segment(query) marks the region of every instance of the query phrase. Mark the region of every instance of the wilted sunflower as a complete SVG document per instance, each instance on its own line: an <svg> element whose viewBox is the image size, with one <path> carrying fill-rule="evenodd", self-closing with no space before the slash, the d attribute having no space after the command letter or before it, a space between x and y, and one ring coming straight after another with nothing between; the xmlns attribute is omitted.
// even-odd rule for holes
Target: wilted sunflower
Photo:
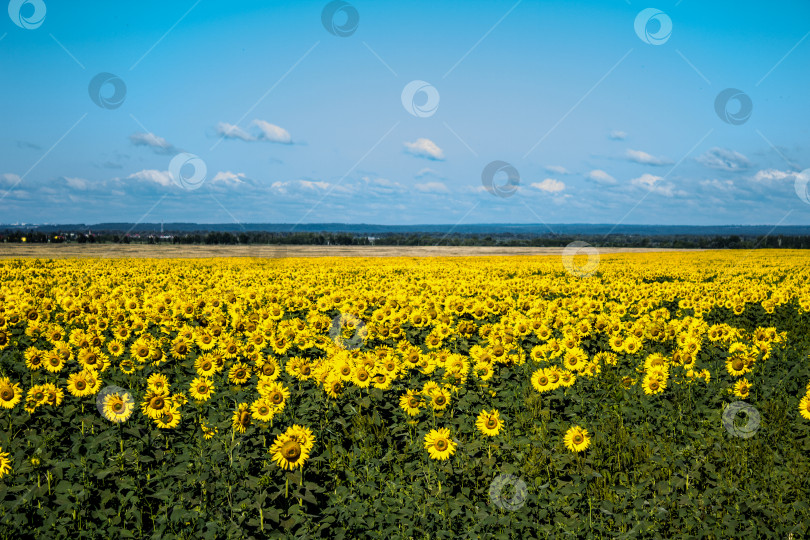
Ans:
<svg viewBox="0 0 810 540"><path fill-rule="evenodd" d="M431 458L437 460L446 460L455 452L457 445L451 438L449 428L441 428L439 429L434 429L425 435L424 444Z"/></svg>
<svg viewBox="0 0 810 540"><path fill-rule="evenodd" d="M249 407L247 403L240 403L234 412L232 420L232 426L234 430L240 433L245 433L246 429L251 425L251 415L249 411Z"/></svg>
<svg viewBox="0 0 810 540"><path fill-rule="evenodd" d="M111 422L122 423L128 420L134 410L134 401L130 393L123 392L108 393L104 396L102 404L104 417Z"/></svg>
<svg viewBox="0 0 810 540"><path fill-rule="evenodd" d="M590 440L587 430L578 426L571 426L566 433L564 437L564 445L572 452L580 452L586 449L590 444Z"/></svg>
<svg viewBox="0 0 810 540"><path fill-rule="evenodd" d="M287 429L284 433L277 436L269 451L273 459L282 469L289 470L302 466L310 454L314 446L315 439L310 429L302 426L294 425Z"/></svg>
<svg viewBox="0 0 810 540"><path fill-rule="evenodd" d="M190 393L193 398L198 401L207 401L212 395L215 388L213 383L210 379L203 377L198 377L193 380L190 385Z"/></svg>
<svg viewBox="0 0 810 540"><path fill-rule="evenodd" d="M19 383L11 383L10 379L1 376L0 381L0 407L7 409L12 409L19 403L22 398L22 390Z"/></svg>
<svg viewBox="0 0 810 540"><path fill-rule="evenodd" d="M492 410L490 413L483 409L478 416L476 422L476 426L485 436L494 436L498 435L503 425L503 421L500 419L498 410Z"/></svg>
<svg viewBox="0 0 810 540"><path fill-rule="evenodd" d="M11 467L12 461L8 452L3 452L2 446L0 449L0 479L11 471Z"/></svg>

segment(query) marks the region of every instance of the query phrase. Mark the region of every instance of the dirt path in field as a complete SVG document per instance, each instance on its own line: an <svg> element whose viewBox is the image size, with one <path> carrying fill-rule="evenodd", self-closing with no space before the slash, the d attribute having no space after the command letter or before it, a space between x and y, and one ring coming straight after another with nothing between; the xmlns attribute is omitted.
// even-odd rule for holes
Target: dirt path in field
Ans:
<svg viewBox="0 0 810 540"><path fill-rule="evenodd" d="M223 245L205 246L106 244L91 245L85 244L0 244L0 258L161 258L253 257L266 258L301 257L398 257L495 256L559 255L564 248L456 247L445 246L437 247L424 246L416 247L394 246L288 246L262 245L232 246ZM700 251L681 249L626 248L599 248L599 254L620 253L637 253L675 251Z"/></svg>

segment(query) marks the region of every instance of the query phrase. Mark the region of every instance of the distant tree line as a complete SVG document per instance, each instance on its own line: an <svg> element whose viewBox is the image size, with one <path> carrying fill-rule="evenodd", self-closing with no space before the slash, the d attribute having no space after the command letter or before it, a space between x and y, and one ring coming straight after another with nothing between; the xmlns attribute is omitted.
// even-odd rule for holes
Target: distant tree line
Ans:
<svg viewBox="0 0 810 540"><path fill-rule="evenodd" d="M798 236L776 235L772 236L706 235L634 235L619 234L601 235L561 235L557 234L531 235L506 233L486 235L475 234L405 233L380 233L375 236L344 232L236 232L154 233L142 232L127 235L118 231L47 233L37 231L7 230L0 233L0 242L22 243L114 243L208 245L320 245L437 246L563 247L577 240L599 247L684 248L723 249L781 248L798 249L810 248L810 235Z"/></svg>

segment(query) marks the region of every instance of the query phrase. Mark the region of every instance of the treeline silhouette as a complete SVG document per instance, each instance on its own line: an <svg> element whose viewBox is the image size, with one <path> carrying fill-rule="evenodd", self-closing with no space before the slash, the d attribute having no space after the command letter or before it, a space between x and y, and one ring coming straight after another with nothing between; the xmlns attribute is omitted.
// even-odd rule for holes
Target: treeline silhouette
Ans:
<svg viewBox="0 0 810 540"><path fill-rule="evenodd" d="M730 235L634 235L620 234L600 235L562 234L526 235L505 233L486 235L479 234L401 233L381 233L374 237L363 234L318 232L263 232L249 231L237 233L225 232L176 233L125 235L118 232L76 233L45 233L38 231L6 230L0 234L0 242L17 243L99 243L209 245L324 245L431 246L563 247L574 241L583 241L598 247L698 248L705 249L738 249L771 248L803 249L810 248L810 235L771 235L752 236Z"/></svg>

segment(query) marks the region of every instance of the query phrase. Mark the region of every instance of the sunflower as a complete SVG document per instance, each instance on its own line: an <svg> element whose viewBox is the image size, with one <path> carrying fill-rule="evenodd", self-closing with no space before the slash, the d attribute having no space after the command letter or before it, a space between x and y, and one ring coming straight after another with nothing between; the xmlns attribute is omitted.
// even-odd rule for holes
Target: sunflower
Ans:
<svg viewBox="0 0 810 540"><path fill-rule="evenodd" d="M419 394L413 390L408 390L405 395L400 396L399 405L409 416L415 416L419 414L421 402L419 398Z"/></svg>
<svg viewBox="0 0 810 540"><path fill-rule="evenodd" d="M247 403L240 403L234 413L232 419L232 426L234 430L240 433L245 433L247 427L251 426L251 414L249 411L249 407Z"/></svg>
<svg viewBox="0 0 810 540"><path fill-rule="evenodd" d="M210 377L217 372L217 366L214 360L211 355L207 354L197 358L194 365L196 371L199 376L204 377Z"/></svg>
<svg viewBox="0 0 810 540"><path fill-rule="evenodd" d="M476 422L476 426L485 436L497 436L503 426L503 421L500 419L498 410L492 410L490 413L483 409L478 416Z"/></svg>
<svg viewBox="0 0 810 540"><path fill-rule="evenodd" d="M249 366L241 362L238 362L233 365L229 371L229 379L232 383L237 384L245 384L250 378L251 374Z"/></svg>
<svg viewBox="0 0 810 540"><path fill-rule="evenodd" d="M342 394L343 390L343 381L338 377L330 376L328 380L324 381L324 389L328 396L332 398L336 399Z"/></svg>
<svg viewBox="0 0 810 540"><path fill-rule="evenodd" d="M0 446L0 479L11 471L11 467L12 461L8 452L3 452L3 450Z"/></svg>
<svg viewBox="0 0 810 540"><path fill-rule="evenodd" d="M267 358L257 363L258 371L261 376L271 380L276 380L280 374L278 361L273 356L267 356Z"/></svg>
<svg viewBox="0 0 810 540"><path fill-rule="evenodd" d="M67 381L67 389L69 393L75 397L84 397L93 394L93 385L89 383L87 370L84 370L78 373L69 374Z"/></svg>
<svg viewBox="0 0 810 540"><path fill-rule="evenodd" d="M801 399L799 403L799 409L801 416L810 421L810 393Z"/></svg>
<svg viewBox="0 0 810 540"><path fill-rule="evenodd" d="M46 403L52 406L57 407L62 403L64 396L63 391L55 385L51 383L46 383L42 385L44 390L46 394Z"/></svg>
<svg viewBox="0 0 810 540"><path fill-rule="evenodd" d="M158 428L163 429L173 429L179 425L181 418L179 410L174 406L170 406L165 409L157 416L153 418L154 421Z"/></svg>
<svg viewBox="0 0 810 540"><path fill-rule="evenodd" d="M262 397L253 402L251 406L251 411L252 417L261 422L269 422L275 414L275 408L266 398Z"/></svg>
<svg viewBox="0 0 810 540"><path fill-rule="evenodd" d="M746 378L742 378L735 383L733 387L733 394L738 397L745 399L749 396L751 385Z"/></svg>
<svg viewBox="0 0 810 540"><path fill-rule="evenodd" d="M748 370L748 363L744 357L738 355L734 355L729 357L726 361L726 368L730 375L734 377L738 377L745 374Z"/></svg>
<svg viewBox="0 0 810 540"><path fill-rule="evenodd" d="M170 391L170 387L168 379L165 375L158 373L153 373L148 377L147 381L148 389L163 393L167 393Z"/></svg>
<svg viewBox="0 0 810 540"><path fill-rule="evenodd" d="M425 435L424 442L425 447L429 454L431 459L442 460L446 460L455 452L457 445L450 437L450 432L448 428L442 428L438 429L434 429Z"/></svg>
<svg viewBox="0 0 810 540"><path fill-rule="evenodd" d="M654 375L646 375L643 380L642 387L646 395L653 395L662 393L666 387L666 379L664 379Z"/></svg>
<svg viewBox="0 0 810 540"><path fill-rule="evenodd" d="M44 361L42 365L48 372L52 373L56 373L60 372L63 368L65 364L65 360L63 358L56 350L45 353Z"/></svg>
<svg viewBox="0 0 810 540"><path fill-rule="evenodd" d="M578 426L571 426L566 433L564 437L564 445L572 452L580 452L586 449L590 444L590 440L587 430Z"/></svg>
<svg viewBox="0 0 810 540"><path fill-rule="evenodd" d="M30 347L25 351L26 367L31 371L35 371L40 369L44 364L47 352L34 347Z"/></svg>
<svg viewBox="0 0 810 540"><path fill-rule="evenodd" d="M271 405L275 408L276 412L281 412L284 408L290 395L290 390L278 381L272 381L273 386L268 388L265 394L263 395Z"/></svg>
<svg viewBox="0 0 810 540"><path fill-rule="evenodd" d="M213 383L210 379L203 377L198 377L193 380L190 386L190 393L193 398L198 401L207 401L211 396L215 387Z"/></svg>
<svg viewBox="0 0 810 540"><path fill-rule="evenodd" d="M440 410L444 410L449 405L450 401L450 392L443 388L437 388L432 391L430 395L431 399L431 405L434 411Z"/></svg>
<svg viewBox="0 0 810 540"><path fill-rule="evenodd" d="M11 383L10 379L4 377L0 377L0 407L7 409L12 409L19 403L22 398L22 389L18 383Z"/></svg>
<svg viewBox="0 0 810 540"><path fill-rule="evenodd" d="M119 364L119 369L124 373L128 375L134 373L135 369L135 363L130 359L124 359Z"/></svg>
<svg viewBox="0 0 810 540"><path fill-rule="evenodd" d="M102 408L104 417L111 422L122 423L128 420L134 410L134 401L129 393L125 392L115 392L105 395L102 402Z"/></svg>
<svg viewBox="0 0 810 540"><path fill-rule="evenodd" d="M352 381L356 386L363 388L367 388L371 383L371 376L368 371L363 365L358 365L355 370Z"/></svg>
<svg viewBox="0 0 810 540"><path fill-rule="evenodd" d="M554 385L546 372L546 370L541 368L537 370L532 374L531 379L531 383L534 388L539 392L546 392L554 389Z"/></svg>
<svg viewBox="0 0 810 540"><path fill-rule="evenodd" d="M206 440L210 440L214 435L218 433L218 429L215 425L213 428L209 426L203 421L200 426L203 433L203 438Z"/></svg>
<svg viewBox="0 0 810 540"><path fill-rule="evenodd" d="M112 356L117 357L121 356L125 350L124 346L122 342L116 339L115 339L107 344L107 350Z"/></svg>
<svg viewBox="0 0 810 540"><path fill-rule="evenodd" d="M308 457L314 445L314 439L309 429L295 425L286 430L285 433L278 435L275 440L269 451L272 456L273 461L280 467L285 470L292 470L296 468L301 467Z"/></svg>
<svg viewBox="0 0 810 540"><path fill-rule="evenodd" d="M141 405L142 412L147 416L153 419L158 417L171 407L172 403L169 395L165 393L149 390L145 395Z"/></svg>

